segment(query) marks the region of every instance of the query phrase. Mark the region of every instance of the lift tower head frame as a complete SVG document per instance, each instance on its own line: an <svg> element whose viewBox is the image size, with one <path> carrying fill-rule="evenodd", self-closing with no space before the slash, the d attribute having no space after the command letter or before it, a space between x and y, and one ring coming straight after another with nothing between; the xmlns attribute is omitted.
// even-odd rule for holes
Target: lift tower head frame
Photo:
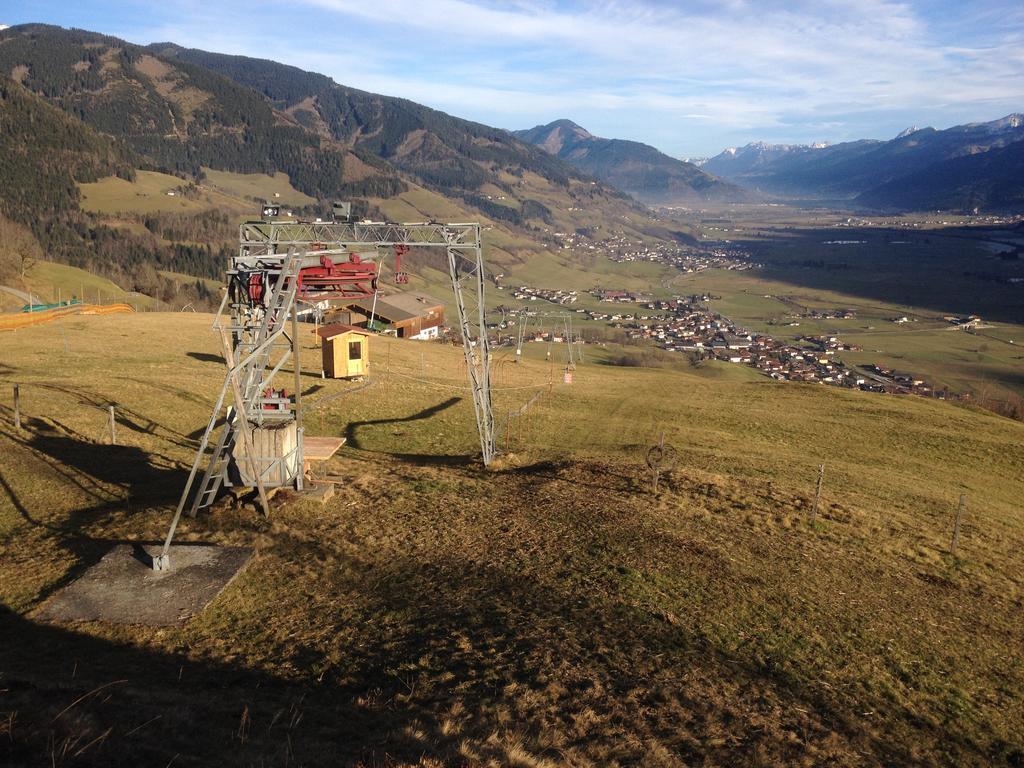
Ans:
<svg viewBox="0 0 1024 768"><path fill-rule="evenodd" d="M160 554L152 563L155 570L169 569L169 548L230 392L235 406L229 407L221 431L190 507L191 516L213 503L220 486L230 483L228 468L231 453L241 437L243 460L258 491L265 513L269 511L263 479L289 477L301 490L303 459L297 302L301 297L354 298L376 293L377 264L360 260L359 251L399 246L403 250L416 247L442 248L446 251L484 465L490 464L496 454L491 389L490 352L485 319L485 276L480 223L405 223L277 220L271 219L240 224L238 256L232 257L228 274L229 284L213 327L221 333L228 372ZM295 423L295 446L287 455L257 456L251 432L268 424L286 427ZM294 403L276 393L271 382L287 360L294 360L295 382ZM230 319L222 323L227 307Z"/></svg>

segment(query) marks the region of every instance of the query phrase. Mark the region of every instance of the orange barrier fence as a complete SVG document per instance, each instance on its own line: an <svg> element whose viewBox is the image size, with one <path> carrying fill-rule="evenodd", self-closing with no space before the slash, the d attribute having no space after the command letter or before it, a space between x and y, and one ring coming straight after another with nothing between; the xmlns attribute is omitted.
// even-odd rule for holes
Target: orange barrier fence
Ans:
<svg viewBox="0 0 1024 768"><path fill-rule="evenodd" d="M79 314L102 315L135 311L131 305L122 303L109 305L73 305L43 312L0 314L0 332L16 330L47 323L66 316Z"/></svg>
<svg viewBox="0 0 1024 768"><path fill-rule="evenodd" d="M135 312L134 306L124 303L119 304L101 305L86 305L81 309L81 314L92 315L102 315L129 312Z"/></svg>

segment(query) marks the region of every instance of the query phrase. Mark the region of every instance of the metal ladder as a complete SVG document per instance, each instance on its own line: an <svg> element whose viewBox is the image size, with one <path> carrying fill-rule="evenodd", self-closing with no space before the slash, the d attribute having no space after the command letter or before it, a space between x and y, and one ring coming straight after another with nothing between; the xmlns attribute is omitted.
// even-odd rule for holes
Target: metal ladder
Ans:
<svg viewBox="0 0 1024 768"><path fill-rule="evenodd" d="M199 510L209 507L215 499L227 474L235 433L233 422L235 414L233 409L229 407L227 418L221 429L219 438L201 482L199 491L196 495L188 513L190 517L195 517Z"/></svg>
<svg viewBox="0 0 1024 768"><path fill-rule="evenodd" d="M262 391L289 356L285 355L268 376L264 375L277 339L284 333L298 291L298 276L302 266L302 256L290 252L283 262L258 326L254 329L247 325L234 326L229 329L237 334L251 334L251 340L238 344L236 349L242 357L228 371L200 444L160 555L153 559L153 570L169 569L169 548L215 430L229 390L233 383L238 383L245 412L239 413L235 407L229 407L217 441L189 510L190 518L212 504L226 479L231 457L231 451L239 432L238 419L262 420ZM230 356L230 350L225 348L225 355Z"/></svg>

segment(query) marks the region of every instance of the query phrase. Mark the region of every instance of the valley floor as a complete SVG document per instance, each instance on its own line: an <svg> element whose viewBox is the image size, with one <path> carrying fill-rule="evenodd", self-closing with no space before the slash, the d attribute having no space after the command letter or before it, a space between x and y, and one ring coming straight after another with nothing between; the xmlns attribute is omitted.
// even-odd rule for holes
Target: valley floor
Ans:
<svg viewBox="0 0 1024 768"><path fill-rule="evenodd" d="M0 754L12 765L656 765L1020 765L1024 759L1024 518L1024 425L970 407L792 384L728 380L679 371L615 368L593 347L567 386L556 362L500 356L494 368L502 456L490 470L476 464L472 410L457 349L430 343L373 338L369 387L319 378L318 350L305 349L304 400L309 433L346 436L344 452L319 472L344 479L328 504L280 497L269 519L226 505L183 525L178 540L254 546L257 557L206 612L180 628L48 625L32 619L37 608L121 540L154 541L163 535L223 372L207 316L150 314L74 318L0 337L0 603ZM680 457L654 494L643 456L663 430ZM959 494L967 494L968 512L957 557L948 549ZM120 446L106 446L106 405L116 403ZM809 522L818 464L827 468L818 520ZM24 429L12 429L10 390L21 383ZM510 415L540 392L524 417Z"/></svg>

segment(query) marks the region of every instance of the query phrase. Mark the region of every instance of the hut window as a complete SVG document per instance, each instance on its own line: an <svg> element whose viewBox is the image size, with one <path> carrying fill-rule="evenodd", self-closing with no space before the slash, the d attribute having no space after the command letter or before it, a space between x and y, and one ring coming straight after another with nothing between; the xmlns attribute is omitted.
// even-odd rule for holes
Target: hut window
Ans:
<svg viewBox="0 0 1024 768"><path fill-rule="evenodd" d="M361 358L361 341L353 341L349 343L349 360L357 360Z"/></svg>

